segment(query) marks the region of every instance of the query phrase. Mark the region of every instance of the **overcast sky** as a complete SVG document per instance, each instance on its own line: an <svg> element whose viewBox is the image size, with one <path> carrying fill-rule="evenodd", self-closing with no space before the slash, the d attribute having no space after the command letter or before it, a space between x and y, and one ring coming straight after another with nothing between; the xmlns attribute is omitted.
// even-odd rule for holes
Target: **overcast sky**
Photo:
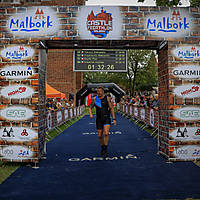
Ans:
<svg viewBox="0 0 200 200"><path fill-rule="evenodd" d="M145 2L143 3L137 3L137 0L87 0L86 3L86 5L122 5L127 6L125 5L140 6L156 6L155 1L153 0L145 0ZM182 6L189 6L189 0L182 0Z"/></svg>

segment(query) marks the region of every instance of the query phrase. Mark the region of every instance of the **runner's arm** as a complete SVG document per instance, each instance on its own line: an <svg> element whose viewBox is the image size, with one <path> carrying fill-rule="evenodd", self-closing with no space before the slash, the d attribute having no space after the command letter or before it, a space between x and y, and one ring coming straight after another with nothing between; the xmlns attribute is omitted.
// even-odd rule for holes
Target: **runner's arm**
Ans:
<svg viewBox="0 0 200 200"><path fill-rule="evenodd" d="M95 97L92 101L91 105L90 103L89 112L90 118L93 118L92 109L94 107Z"/></svg>
<svg viewBox="0 0 200 200"><path fill-rule="evenodd" d="M116 125L115 113L114 110L113 106L111 102L111 98L109 97L107 97L109 107L111 111L112 116L114 125Z"/></svg>

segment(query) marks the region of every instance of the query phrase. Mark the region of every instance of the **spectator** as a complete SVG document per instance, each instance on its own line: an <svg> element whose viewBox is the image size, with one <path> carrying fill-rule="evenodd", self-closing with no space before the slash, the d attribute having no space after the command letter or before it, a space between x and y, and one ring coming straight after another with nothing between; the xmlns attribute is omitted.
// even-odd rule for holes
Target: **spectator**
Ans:
<svg viewBox="0 0 200 200"><path fill-rule="evenodd" d="M151 107L157 110L158 110L158 102L159 104L158 99L158 94L155 94L154 99L153 99Z"/></svg>
<svg viewBox="0 0 200 200"><path fill-rule="evenodd" d="M52 100L51 99L47 99L46 108L47 112L49 110L53 110Z"/></svg>

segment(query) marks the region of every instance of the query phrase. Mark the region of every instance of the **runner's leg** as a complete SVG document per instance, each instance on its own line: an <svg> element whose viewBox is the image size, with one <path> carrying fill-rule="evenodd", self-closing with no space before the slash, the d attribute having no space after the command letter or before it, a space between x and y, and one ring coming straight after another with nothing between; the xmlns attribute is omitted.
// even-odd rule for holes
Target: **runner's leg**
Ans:
<svg viewBox="0 0 200 200"><path fill-rule="evenodd" d="M104 125L104 144L107 146L108 145L109 137L110 125Z"/></svg>
<svg viewBox="0 0 200 200"><path fill-rule="evenodd" d="M103 146L104 145L103 136L103 130L97 130L98 138L100 145Z"/></svg>

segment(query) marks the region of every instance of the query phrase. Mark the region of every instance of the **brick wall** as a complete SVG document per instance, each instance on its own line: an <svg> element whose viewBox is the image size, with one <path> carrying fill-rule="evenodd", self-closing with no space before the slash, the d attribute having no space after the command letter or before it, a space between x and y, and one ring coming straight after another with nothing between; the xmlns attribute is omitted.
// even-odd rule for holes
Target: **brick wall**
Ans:
<svg viewBox="0 0 200 200"><path fill-rule="evenodd" d="M199 45L200 41L200 14L199 16L200 8L181 8L155 7L119 7L123 23L122 28L123 30L119 40L128 40L133 41L137 40L154 41L162 42L168 40L168 49L163 49L159 51L159 98L160 103L159 130L159 151L165 154L169 159L176 160L188 160L188 155L182 155L183 152L190 152L190 159L200 158L200 150L194 145L199 144L198 133L199 129L200 111L199 107L200 103L200 98L198 95L187 98L175 94L174 90L181 86L186 87L187 84L199 84L199 77L195 78L179 77L173 74L173 70L180 65L182 68L187 67L191 69L194 65L198 67L200 58L178 58L172 54L172 50L184 45L192 45L192 49L200 49ZM45 78L44 73L44 66L39 58L39 46L40 40L50 40L54 41L67 40L81 40L80 31L77 25L78 12L81 11L79 6L62 6L52 6L50 11L44 6L45 14L55 15L54 20L59 20L60 26L57 30L54 26L51 31L56 30L55 34L47 31L38 36L34 35L30 37L29 32L23 35L17 35L18 33L15 28L11 33L7 24L9 18L17 13L22 13L30 18L28 10L25 6L19 7L10 6L0 7L0 46L2 50L13 45L27 45L31 47L35 50L34 56L25 60L7 60L1 57L0 70L8 65L25 64L35 69L35 75L24 80L9 80L1 76L0 89L6 86L14 84L26 84L32 86L35 92L31 98L27 98L13 99L1 97L0 107L1 111L6 107L13 105L26 105L35 113L31 119L22 121L8 120L2 117L0 119L0 125L3 127L14 126L29 127L37 131L39 139L33 140L31 144L33 152L37 154L40 148L40 141L44 131L42 124L43 123L45 102L43 96L45 91L44 82ZM74 93L81 85L82 74L72 72L72 50L49 50L48 56L49 60L47 64L47 78L50 85L53 84L55 88L66 93L67 90ZM163 31L159 36L154 33L155 29L161 28L164 21L168 21L166 18L151 29L147 30L145 24L148 17L151 21L150 26L154 25L160 14L164 16L169 15L168 19L174 23L174 30L179 26L186 28L175 37L171 37L172 32ZM188 130L186 134L190 135L191 140L186 140L188 136L182 134L181 138L174 137L172 131L176 132L179 127L183 133L183 128ZM34 8L31 13L37 18L38 16ZM187 16L185 23L179 21ZM156 49L159 48L158 44L150 48ZM1 139L0 144L5 145L4 141ZM46 20L45 15L44 18L39 18L39 20ZM51 30L51 22L45 24L50 26ZM184 150L180 148L188 148L188 151ZM36 25L40 26L40 22L38 21ZM11 24L15 27L17 22ZM164 28L172 26L168 24ZM27 24L23 22L20 26ZM98 38L92 38L90 34L91 39L100 39ZM47 5L51 4L44 1ZM184 110L189 108L188 112ZM186 20L193 21L190 23ZM197 134L192 137L193 133ZM177 15L181 12L181 16ZM56 77L58 81L54 81ZM186 118L190 115L190 119ZM68 76L67 81L65 76ZM24 144L24 141L19 144ZM56 68L52 69L54 65Z"/></svg>
<svg viewBox="0 0 200 200"><path fill-rule="evenodd" d="M69 93L73 93L74 94L82 88L82 73L78 72L73 72L73 50L61 49L54 49L48 51L47 62L47 83L59 91L60 91L65 94L66 94L66 97L69 97Z"/></svg>

